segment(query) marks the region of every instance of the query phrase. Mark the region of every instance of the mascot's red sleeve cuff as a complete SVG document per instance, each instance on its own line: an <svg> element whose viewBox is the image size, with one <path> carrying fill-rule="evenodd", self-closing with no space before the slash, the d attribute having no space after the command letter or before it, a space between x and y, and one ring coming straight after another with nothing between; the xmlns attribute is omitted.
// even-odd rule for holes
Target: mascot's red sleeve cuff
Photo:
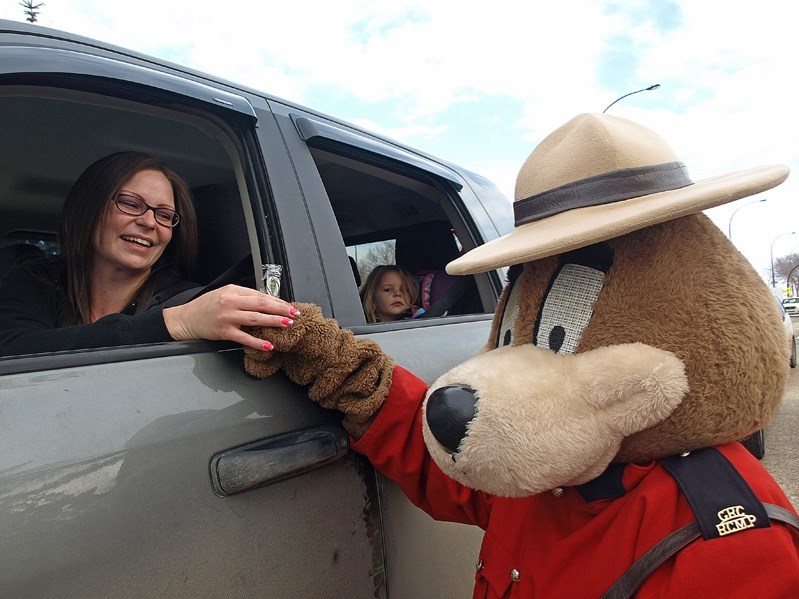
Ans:
<svg viewBox="0 0 799 599"><path fill-rule="evenodd" d="M489 499L484 494L465 487L443 474L430 457L424 443L422 432L422 404L428 387L426 383L398 365L394 370L390 392L378 416L360 440L350 439L352 449L365 455L381 473L395 481L412 502L436 519L477 525L484 529L487 524Z"/></svg>
<svg viewBox="0 0 799 599"><path fill-rule="evenodd" d="M375 420L360 440L350 439L352 448L360 453L369 455L385 443L385 436L389 430L398 426L409 428L408 423L418 420L421 427L421 405L428 387L426 383L402 367L396 366L393 371L392 382L388 396Z"/></svg>

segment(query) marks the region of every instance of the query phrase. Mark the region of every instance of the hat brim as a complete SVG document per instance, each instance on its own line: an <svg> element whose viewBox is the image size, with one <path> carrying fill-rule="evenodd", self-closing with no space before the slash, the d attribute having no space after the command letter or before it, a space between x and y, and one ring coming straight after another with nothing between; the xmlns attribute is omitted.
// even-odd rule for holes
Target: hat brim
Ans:
<svg viewBox="0 0 799 599"><path fill-rule="evenodd" d="M778 185L790 174L787 166L779 164L752 168L702 180L682 188L602 205L574 209L517 227L511 233L475 248L448 264L446 268L448 273L458 275L474 274L501 267L533 261L617 237L646 227L692 214L762 192Z"/></svg>

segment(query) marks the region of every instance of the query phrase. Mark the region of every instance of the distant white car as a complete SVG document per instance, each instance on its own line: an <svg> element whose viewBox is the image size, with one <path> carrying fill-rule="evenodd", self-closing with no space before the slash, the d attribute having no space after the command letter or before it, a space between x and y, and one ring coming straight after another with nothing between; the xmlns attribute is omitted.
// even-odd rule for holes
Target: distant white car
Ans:
<svg viewBox="0 0 799 599"><path fill-rule="evenodd" d="M799 314L799 297L792 297L790 298L784 298L781 305L789 315Z"/></svg>

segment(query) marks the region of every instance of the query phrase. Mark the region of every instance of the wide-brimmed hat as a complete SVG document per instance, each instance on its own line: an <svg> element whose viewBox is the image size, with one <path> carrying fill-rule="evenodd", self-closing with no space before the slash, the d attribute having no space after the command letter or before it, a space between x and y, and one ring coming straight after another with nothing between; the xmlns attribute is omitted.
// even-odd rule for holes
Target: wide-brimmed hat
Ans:
<svg viewBox="0 0 799 599"><path fill-rule="evenodd" d="M500 267L532 261L610 239L649 226L695 213L770 189L785 180L789 172L788 166L779 164L756 167L693 182L689 177L686 167L662 138L647 128L630 120L604 114L583 114L574 118L546 137L533 151L522 166L516 182L514 207L515 227L511 233L473 249L446 266L450 274L472 274Z"/></svg>

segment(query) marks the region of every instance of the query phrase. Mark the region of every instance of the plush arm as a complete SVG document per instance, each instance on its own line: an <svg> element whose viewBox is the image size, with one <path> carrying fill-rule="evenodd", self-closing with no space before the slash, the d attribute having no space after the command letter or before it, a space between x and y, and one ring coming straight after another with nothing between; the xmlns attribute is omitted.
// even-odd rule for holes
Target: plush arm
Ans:
<svg viewBox="0 0 799 599"><path fill-rule="evenodd" d="M323 317L320 308L313 304L295 303L295 307L300 311L292 326L285 328L259 328L249 331L257 337L269 339L274 346L273 351L262 351L245 348L245 370L255 377L266 378L281 369L292 382L308 387L308 396L325 408L339 410L345 414L344 426L353 437L360 438L369 426L387 397L391 384L394 362L374 341L354 337L351 331L341 329L334 319Z"/></svg>

